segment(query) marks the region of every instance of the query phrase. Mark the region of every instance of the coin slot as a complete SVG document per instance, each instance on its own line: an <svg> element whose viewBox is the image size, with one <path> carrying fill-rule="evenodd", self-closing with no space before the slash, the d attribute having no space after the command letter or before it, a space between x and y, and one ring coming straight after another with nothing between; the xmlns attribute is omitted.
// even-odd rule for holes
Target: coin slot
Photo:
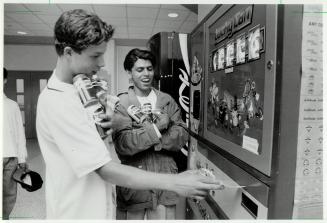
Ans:
<svg viewBox="0 0 327 223"><path fill-rule="evenodd" d="M243 193L242 192L242 196L241 205L255 218L257 218L258 210L258 205L255 203L247 196Z"/></svg>

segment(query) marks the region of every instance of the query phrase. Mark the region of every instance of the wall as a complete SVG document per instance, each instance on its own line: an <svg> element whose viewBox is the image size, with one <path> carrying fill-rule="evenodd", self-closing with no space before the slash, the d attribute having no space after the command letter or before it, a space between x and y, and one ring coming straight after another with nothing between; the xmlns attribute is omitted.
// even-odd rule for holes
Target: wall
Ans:
<svg viewBox="0 0 327 223"><path fill-rule="evenodd" d="M116 55L116 44L115 40L111 40L108 42L107 49L107 50L104 55L105 65L101 70L105 72L106 79L107 79L109 84L109 88L110 94L115 94L116 90L115 82L116 72L116 68L114 63Z"/></svg>
<svg viewBox="0 0 327 223"><path fill-rule="evenodd" d="M34 71L50 71L54 69L57 61L57 55L54 46L50 45L40 45L6 44L4 47L4 66L9 70ZM99 76L104 78L109 81L110 94L116 94L127 90L129 85L128 80L129 78L123 67L123 62L127 53L134 48L140 48L145 49L146 40L142 41L132 40L134 41L124 41L111 39L108 43L106 52L104 56L105 66L100 70ZM117 43L122 45L123 46L117 45ZM134 45L130 43L137 43Z"/></svg>
<svg viewBox="0 0 327 223"><path fill-rule="evenodd" d="M202 21L201 20L217 5L214 4L199 4L198 7L198 23Z"/></svg>
<svg viewBox="0 0 327 223"><path fill-rule="evenodd" d="M56 64L56 59L57 57L54 46L50 45L4 45L4 66L9 70L36 71L53 70Z"/></svg>

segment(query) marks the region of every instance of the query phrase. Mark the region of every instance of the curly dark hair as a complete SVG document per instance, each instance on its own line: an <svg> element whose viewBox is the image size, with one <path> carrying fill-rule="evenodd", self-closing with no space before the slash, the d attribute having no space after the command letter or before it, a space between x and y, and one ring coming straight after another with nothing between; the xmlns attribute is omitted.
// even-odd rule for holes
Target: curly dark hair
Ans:
<svg viewBox="0 0 327 223"><path fill-rule="evenodd" d="M135 63L138 59L149 60L152 64L152 65L154 68L156 63L156 59L155 57L151 52L147 50L142 50L137 48L133 48L126 56L124 62L124 69L127 71L131 71Z"/></svg>
<svg viewBox="0 0 327 223"><path fill-rule="evenodd" d="M56 51L59 56L63 55L64 48L68 46L72 48L75 52L80 53L85 49L91 45L98 45L105 41L107 43L112 36L114 31L111 25L108 25L103 21L95 14L91 13L81 9L76 9L67 11L62 14L57 21L55 25L54 31L55 45Z"/></svg>

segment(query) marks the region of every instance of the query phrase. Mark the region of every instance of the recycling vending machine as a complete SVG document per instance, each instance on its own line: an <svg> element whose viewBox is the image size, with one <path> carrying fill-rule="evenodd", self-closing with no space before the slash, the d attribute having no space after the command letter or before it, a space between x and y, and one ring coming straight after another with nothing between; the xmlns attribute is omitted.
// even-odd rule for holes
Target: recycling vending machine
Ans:
<svg viewBox="0 0 327 223"><path fill-rule="evenodd" d="M210 191L210 196L200 201L187 199L186 219L321 219L323 207L322 190L322 143L323 137L322 112L322 16L318 13L307 14L303 12L318 12L322 10L321 5L245 5L219 5L190 33L190 114L189 125L190 135L188 169L206 168L225 185L224 190Z"/></svg>

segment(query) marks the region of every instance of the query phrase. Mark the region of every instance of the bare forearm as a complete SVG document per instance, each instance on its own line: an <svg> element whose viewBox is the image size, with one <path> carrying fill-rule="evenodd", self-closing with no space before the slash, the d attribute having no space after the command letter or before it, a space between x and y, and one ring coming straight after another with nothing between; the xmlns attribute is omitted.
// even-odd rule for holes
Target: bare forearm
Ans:
<svg viewBox="0 0 327 223"><path fill-rule="evenodd" d="M219 181L206 177L202 175L197 171L188 171L178 174L163 174L144 171L136 168L116 163L113 161L111 161L105 165L97 170L97 172L104 180L120 186L137 189L156 189L173 191L177 193L182 196L189 197L193 197L199 199L204 197L208 194L209 190L214 190L221 189L221 185Z"/></svg>
<svg viewBox="0 0 327 223"><path fill-rule="evenodd" d="M173 190L173 182L176 176L166 174L162 174L151 172L146 171L111 161L107 164L101 168L97 170L97 171L102 178L107 181L120 186L136 189L152 189Z"/></svg>

